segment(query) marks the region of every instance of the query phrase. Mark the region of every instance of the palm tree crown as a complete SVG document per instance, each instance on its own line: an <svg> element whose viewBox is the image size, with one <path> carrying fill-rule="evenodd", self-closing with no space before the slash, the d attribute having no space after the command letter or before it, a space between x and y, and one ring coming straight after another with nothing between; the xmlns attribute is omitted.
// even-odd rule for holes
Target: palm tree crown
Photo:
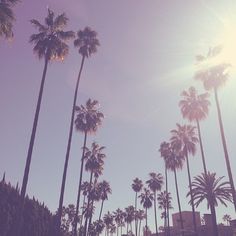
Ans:
<svg viewBox="0 0 236 236"><path fill-rule="evenodd" d="M69 51L69 47L66 43L67 40L74 38L74 31L63 31L67 24L68 19L64 13L59 15L56 17L54 16L54 12L48 9L48 14L45 20L45 26L38 21L34 19L30 22L38 29L39 33L31 35L30 42L35 44L33 51L37 54L39 58L47 58L47 60L63 60L66 55L67 55Z"/></svg>
<svg viewBox="0 0 236 236"><path fill-rule="evenodd" d="M187 91L184 90L181 95L183 98L179 103L180 109L181 107L181 112L184 118L187 118L190 122L196 120L200 121L201 120L205 119L208 114L209 108L210 103L208 99L209 97L209 93L204 93L199 95L198 96L197 91L194 87L190 87Z"/></svg>
<svg viewBox="0 0 236 236"><path fill-rule="evenodd" d="M161 190L162 186L164 182L163 181L163 177L159 172L158 174L156 173L153 172L149 173L149 175L150 179L145 182L147 183L149 188L154 192Z"/></svg>
<svg viewBox="0 0 236 236"><path fill-rule="evenodd" d="M177 129L175 129L171 130L172 137L170 138L172 144L175 148L179 149L184 153L182 154L186 155L189 153L193 155L196 153L196 143L198 142L198 138L196 136L195 129L196 128L190 125L181 125L177 123Z"/></svg>
<svg viewBox="0 0 236 236"><path fill-rule="evenodd" d="M13 33L12 29L13 27L13 23L15 20L14 14L12 8L19 0L0 0L0 37L4 37L7 39L9 39L13 37Z"/></svg>
<svg viewBox="0 0 236 236"><path fill-rule="evenodd" d="M76 109L77 115L77 116L75 120L75 126L78 131L86 133L95 133L101 124L104 117L103 113L99 111L99 104L97 100L94 100L88 99L85 106L81 105L82 106L76 106L75 111Z"/></svg>
<svg viewBox="0 0 236 236"><path fill-rule="evenodd" d="M218 61L217 58L221 51L221 46L215 46L217 47L210 48L207 55L205 56L201 55L197 55L196 57L197 63L199 67L197 72L195 74L194 78L203 82L203 84L206 90L217 89L223 85L227 80L229 75L228 73L228 69L230 65L229 63L223 63Z"/></svg>
<svg viewBox="0 0 236 236"><path fill-rule="evenodd" d="M152 202L154 199L153 193L151 193L149 189L145 188L144 188L143 192L139 195L139 198L142 200L140 201L143 206L143 207L147 209L152 207Z"/></svg>
<svg viewBox="0 0 236 236"><path fill-rule="evenodd" d="M96 31L94 31L89 27L85 27L85 29L77 32L77 39L74 40L74 46L78 48L79 53L84 57L88 57L92 54L97 52L97 46L99 46L100 45L99 40L95 37L97 37L97 35Z"/></svg>
<svg viewBox="0 0 236 236"><path fill-rule="evenodd" d="M143 186L142 180L138 178L135 178L133 181L132 186L132 190L133 188L134 192L140 192Z"/></svg>
<svg viewBox="0 0 236 236"><path fill-rule="evenodd" d="M218 201L225 206L227 206L226 201L228 201L232 202L231 192L231 188L230 187L229 182L221 182L224 177L220 177L218 178L216 177L216 173L212 173L208 172L207 175L203 174L194 177L194 181L192 182L192 186L193 196L195 201L194 202L197 207L202 201L207 200L207 205L208 209L211 204L215 205L213 206L218 206ZM190 194L189 192L188 195Z"/></svg>

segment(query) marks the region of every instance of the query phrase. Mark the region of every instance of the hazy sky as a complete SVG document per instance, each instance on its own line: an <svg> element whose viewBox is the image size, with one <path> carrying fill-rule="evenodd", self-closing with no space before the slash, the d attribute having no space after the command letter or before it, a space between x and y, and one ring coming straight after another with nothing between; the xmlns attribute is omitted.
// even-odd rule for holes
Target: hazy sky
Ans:
<svg viewBox="0 0 236 236"><path fill-rule="evenodd" d="M0 176L6 171L6 177L12 184L21 183L43 67L43 61L39 61L32 51L33 46L28 43L30 34L36 32L29 21L34 18L42 22L47 15L47 5L57 14L65 12L69 18L68 30L72 29L76 31L88 26L97 31L101 44L96 55L86 61L79 90L78 105L90 98L99 100L102 110L106 117L96 136L89 137L89 145L93 140L105 146L107 155L104 174L101 178L110 181L113 193L105 204L104 212L126 207L134 202L134 193L131 189L132 180L136 177L147 180L149 171L164 173L163 164L158 151L161 142L169 139L170 135L169 131L174 128L176 123L184 124L178 105L181 91L194 84L202 93L204 91L200 82L193 80L195 58L195 54L205 54L210 46L223 36L224 26L222 19L236 20L230 18L236 11L236 2L228 0L193 0L189 1L155 0L144 1L138 0L121 0L117 1L103 0L92 1L84 0L43 0L39 1L24 0L15 9L17 21L14 30L15 36L12 42L0 41L0 66L1 70L0 89L0 106L1 110L0 123ZM53 212L57 208L67 142L74 87L81 59L71 42L70 53L64 62L53 62L49 65L46 81L27 190L30 196L34 196L44 202ZM208 118L201 125L207 165L210 171L217 172L218 176L227 176L214 101L211 97L211 106ZM235 146L236 134L236 98L235 94L236 84L232 75L225 87L220 90L219 94L233 175L236 183L236 150ZM75 203L80 166L81 150L83 138L81 134L74 132L65 196L65 204ZM183 171L178 173L182 206L182 210L191 210L186 199L187 185L188 187L186 166ZM191 160L192 177L202 172L201 159L199 151ZM235 217L232 203L227 209L221 206L217 210L219 223L224 213L228 213ZM170 173L170 188L173 198L174 212L178 211L176 201L173 174ZM207 212L205 203L198 208L202 214ZM153 219L151 229L154 230Z"/></svg>

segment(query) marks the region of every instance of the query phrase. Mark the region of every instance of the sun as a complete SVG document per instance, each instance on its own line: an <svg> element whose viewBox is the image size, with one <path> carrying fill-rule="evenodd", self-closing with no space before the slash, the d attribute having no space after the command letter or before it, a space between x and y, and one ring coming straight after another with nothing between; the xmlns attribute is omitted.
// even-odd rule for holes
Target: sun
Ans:
<svg viewBox="0 0 236 236"><path fill-rule="evenodd" d="M218 41L218 45L222 45L222 49L218 56L218 60L224 63L229 63L234 71L235 69L236 71L236 22L225 21L224 24L223 30L220 33Z"/></svg>

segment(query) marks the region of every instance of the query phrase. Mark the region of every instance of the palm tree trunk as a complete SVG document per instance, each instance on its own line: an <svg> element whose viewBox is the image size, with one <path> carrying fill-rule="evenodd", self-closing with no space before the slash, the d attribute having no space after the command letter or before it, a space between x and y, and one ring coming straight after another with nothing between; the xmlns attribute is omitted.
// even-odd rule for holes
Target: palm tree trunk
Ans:
<svg viewBox="0 0 236 236"><path fill-rule="evenodd" d="M213 233L214 236L218 236L219 235L218 230L216 216L215 207L213 203L212 204L211 202L210 207L212 218Z"/></svg>
<svg viewBox="0 0 236 236"><path fill-rule="evenodd" d="M170 232L169 217L169 199L168 199L167 200L166 212L167 222L167 236L170 236ZM167 198L168 198L168 178L167 168L165 164L165 172L166 184L166 188Z"/></svg>
<svg viewBox="0 0 236 236"><path fill-rule="evenodd" d="M154 208L155 222L156 235L158 236L158 231L157 220L157 216L156 203L156 191L154 191Z"/></svg>
<svg viewBox="0 0 236 236"><path fill-rule="evenodd" d="M137 193L136 191L135 198L135 236L137 236L137 231L138 229L137 230L138 225L136 224L138 224L137 219Z"/></svg>
<svg viewBox="0 0 236 236"><path fill-rule="evenodd" d="M32 156L33 149L34 145L35 138L37 127L39 115L41 104L44 87L46 76L47 69L49 60L45 56L45 61L43 73L41 81L40 90L39 92L37 104L34 118L32 131L28 151L25 167L24 174L21 191L21 198L24 199L26 191L28 180L29 172Z"/></svg>
<svg viewBox="0 0 236 236"><path fill-rule="evenodd" d="M229 158L228 154L226 141L224 133L223 123L222 120L220 107L218 97L217 90L218 89L214 88L214 92L216 104L218 116L219 123L221 136L224 152L225 160L227 168L229 180L231 186L232 196L235 210L236 212L236 195L233 178L232 175L231 167Z"/></svg>
<svg viewBox="0 0 236 236"><path fill-rule="evenodd" d="M84 213L82 211L80 223L80 228L82 225ZM85 198L86 196L84 194L83 204L83 208L85 205Z"/></svg>
<svg viewBox="0 0 236 236"><path fill-rule="evenodd" d="M183 221L181 208L179 194L178 188L177 177L176 170L174 169L175 182L176 190L178 205L179 210L180 222L181 226L182 236L184 236L184 234L183 229L184 231Z"/></svg>
<svg viewBox="0 0 236 236"><path fill-rule="evenodd" d="M196 119L197 127L198 131L198 135L200 146L202 161L205 175L207 174L207 170L206 165L204 152L203 147L201 135L201 133L199 121L200 120Z"/></svg>
<svg viewBox="0 0 236 236"><path fill-rule="evenodd" d="M75 216L76 218L78 217L79 209L80 200L81 190L82 178L83 174L84 162L84 158L85 150L87 139L87 132L85 132L84 139L83 149L81 161L80 175L79 182L77 198L76 211ZM74 228L74 232L73 235L76 236L77 234L77 219L75 222Z"/></svg>
<svg viewBox="0 0 236 236"><path fill-rule="evenodd" d="M99 221L100 221L102 213L104 202L104 200L102 200L100 211L99 216Z"/></svg>
<svg viewBox="0 0 236 236"><path fill-rule="evenodd" d="M187 168L188 174L189 185L190 191L191 202L192 212L193 225L194 227L195 235L198 235L197 230L196 218L195 211L193 196L192 189L191 177L190 173L190 169L189 162L188 153L186 153Z"/></svg>
<svg viewBox="0 0 236 236"><path fill-rule="evenodd" d="M128 234L128 221L127 223L127 236Z"/></svg>
<svg viewBox="0 0 236 236"><path fill-rule="evenodd" d="M60 195L58 211L57 216L57 222L56 224L57 230L61 230L60 229L61 220L63 203L65 188L66 178L68 165L72 138L73 129L75 112L75 108L77 100L78 91L81 75L83 68L85 58L83 55L82 59L78 77L77 80L75 88L73 103L72 108L71 118L70 125L68 141L67 146L65 161L64 166L62 181Z"/></svg>
<svg viewBox="0 0 236 236"><path fill-rule="evenodd" d="M45 56L45 62L40 87L36 108L31 135L28 151L26 161L24 173L21 190L21 201L19 211L19 215L16 217L18 218L16 221L17 231L15 231L21 233L22 216L24 208L24 199L25 197L28 180L29 173L33 150L35 138L37 127L39 115L41 104L44 87L46 76L48 64L49 61L48 56Z"/></svg>
<svg viewBox="0 0 236 236"><path fill-rule="evenodd" d="M141 235L141 224L142 220L140 218L139 225L139 236Z"/></svg>
<svg viewBox="0 0 236 236"><path fill-rule="evenodd" d="M146 209L146 224L145 229L146 235L144 236L147 236L148 227L147 220L147 216L148 218L147 213L147 207Z"/></svg>
<svg viewBox="0 0 236 236"><path fill-rule="evenodd" d="M84 231L85 229L84 234L84 236L88 236L87 235L88 228L87 230L88 226L88 217L86 217ZM89 190L90 192L91 191L92 185L93 173L92 171L90 175L90 178L89 187L90 185ZM88 212L90 205L90 200L91 194L89 191L88 196L87 209ZM91 210L92 212L92 209Z"/></svg>

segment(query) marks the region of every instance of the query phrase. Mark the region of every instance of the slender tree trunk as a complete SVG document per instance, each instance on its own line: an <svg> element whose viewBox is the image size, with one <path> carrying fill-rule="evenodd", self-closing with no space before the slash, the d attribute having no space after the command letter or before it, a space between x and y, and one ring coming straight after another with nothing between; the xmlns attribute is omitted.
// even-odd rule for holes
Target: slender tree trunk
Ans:
<svg viewBox="0 0 236 236"><path fill-rule="evenodd" d="M67 146L65 161L64 166L62 181L60 195L58 211L57 216L57 222L56 224L57 230L60 230L61 219L62 213L63 202L65 189L66 179L68 165L70 153L71 144L72 140L73 129L75 112L75 108L77 100L78 91L81 75L83 68L85 58L83 55L80 68L76 84L75 88L74 97L73 101L71 118L70 125L68 141Z"/></svg>
<svg viewBox="0 0 236 236"><path fill-rule="evenodd" d="M128 234L128 221L127 223L127 236Z"/></svg>
<svg viewBox="0 0 236 236"><path fill-rule="evenodd" d="M83 220L84 213L82 211L80 223L80 228L81 228ZM83 204L83 208L85 205L85 198L86 196L84 194Z"/></svg>
<svg viewBox="0 0 236 236"><path fill-rule="evenodd" d="M167 168L165 164L165 170L166 184L167 201L167 204L166 209L167 207L166 211L167 215L166 214L167 220L167 236L170 236L170 232L169 217L169 206L168 191L168 177Z"/></svg>
<svg viewBox="0 0 236 236"><path fill-rule="evenodd" d="M138 225L136 224L138 224L137 219L137 194L138 194L136 191L135 196L135 236L137 236L137 231L138 229L137 230Z"/></svg>
<svg viewBox="0 0 236 236"><path fill-rule="evenodd" d="M218 116L219 123L221 136L224 152L225 160L227 168L228 175L231 187L231 190L234 206L236 212L236 195L233 178L232 175L231 167L228 153L227 148L226 140L225 138L223 125L221 113L218 97L217 90L218 89L214 88L214 92L216 104Z"/></svg>
<svg viewBox="0 0 236 236"><path fill-rule="evenodd" d="M192 189L191 176L190 171L189 160L188 153L186 153L187 168L188 176L189 183L190 195L191 199L192 215L193 225L194 227L195 235L198 235L197 228L196 219L195 210L193 196Z"/></svg>
<svg viewBox="0 0 236 236"><path fill-rule="evenodd" d="M83 174L84 164L84 159L85 149L87 141L87 132L85 132L84 137L83 151L82 152L81 162L80 175L78 189L77 198L76 211L75 215L76 219L78 217L79 209L80 200L81 192L81 187ZM76 236L77 236L77 219L75 222L73 235Z"/></svg>
<svg viewBox="0 0 236 236"><path fill-rule="evenodd" d="M156 191L154 191L154 208L155 222L156 235L158 236L158 232L157 219L157 215L156 202Z"/></svg>
<svg viewBox="0 0 236 236"><path fill-rule="evenodd" d="M139 236L141 236L141 224L142 220L140 220L139 223Z"/></svg>
<svg viewBox="0 0 236 236"><path fill-rule="evenodd" d="M100 211L99 216L99 222L101 220L102 210L103 210L104 200L102 200Z"/></svg>
<svg viewBox="0 0 236 236"><path fill-rule="evenodd" d="M41 105L42 98L44 87L46 76L48 64L49 61L48 56L45 56L45 62L40 87L36 108L31 135L28 151L26 161L24 173L21 190L20 197L21 195L21 201L19 211L18 219L16 220L17 230L17 231L20 236L22 224L22 218L24 207L24 202L26 191L28 180L29 173L32 156L34 144L38 121Z"/></svg>
<svg viewBox="0 0 236 236"><path fill-rule="evenodd" d="M90 185L89 190L88 198L87 207L87 211L89 210L90 206L90 202L91 194L90 192L92 188L93 173L92 171L90 175L90 178L89 187ZM85 229L84 234L84 236L87 236L88 228L87 230L88 226L88 217L86 217L84 231ZM90 210L92 211L92 209ZM92 212L90 213L92 214Z"/></svg>
<svg viewBox="0 0 236 236"><path fill-rule="evenodd" d="M147 220L148 215L147 214L147 207L146 210L146 224L145 229L146 235L144 236L147 236L148 227Z"/></svg>
<svg viewBox="0 0 236 236"><path fill-rule="evenodd" d="M212 219L213 233L214 236L219 236L217 224L216 215L214 203L213 205L211 202L210 207Z"/></svg>
<svg viewBox="0 0 236 236"><path fill-rule="evenodd" d="M182 236L184 236L184 234L183 229L184 231L183 221L181 208L179 194L178 187L177 176L175 168L174 171L175 181L176 191L178 204L179 212L180 220Z"/></svg>
<svg viewBox="0 0 236 236"><path fill-rule="evenodd" d="M198 135L200 147L202 160L204 172L206 176L207 174L207 170L206 165L204 152L203 147L201 135L201 133L199 121L197 118L196 120L198 132Z"/></svg>

